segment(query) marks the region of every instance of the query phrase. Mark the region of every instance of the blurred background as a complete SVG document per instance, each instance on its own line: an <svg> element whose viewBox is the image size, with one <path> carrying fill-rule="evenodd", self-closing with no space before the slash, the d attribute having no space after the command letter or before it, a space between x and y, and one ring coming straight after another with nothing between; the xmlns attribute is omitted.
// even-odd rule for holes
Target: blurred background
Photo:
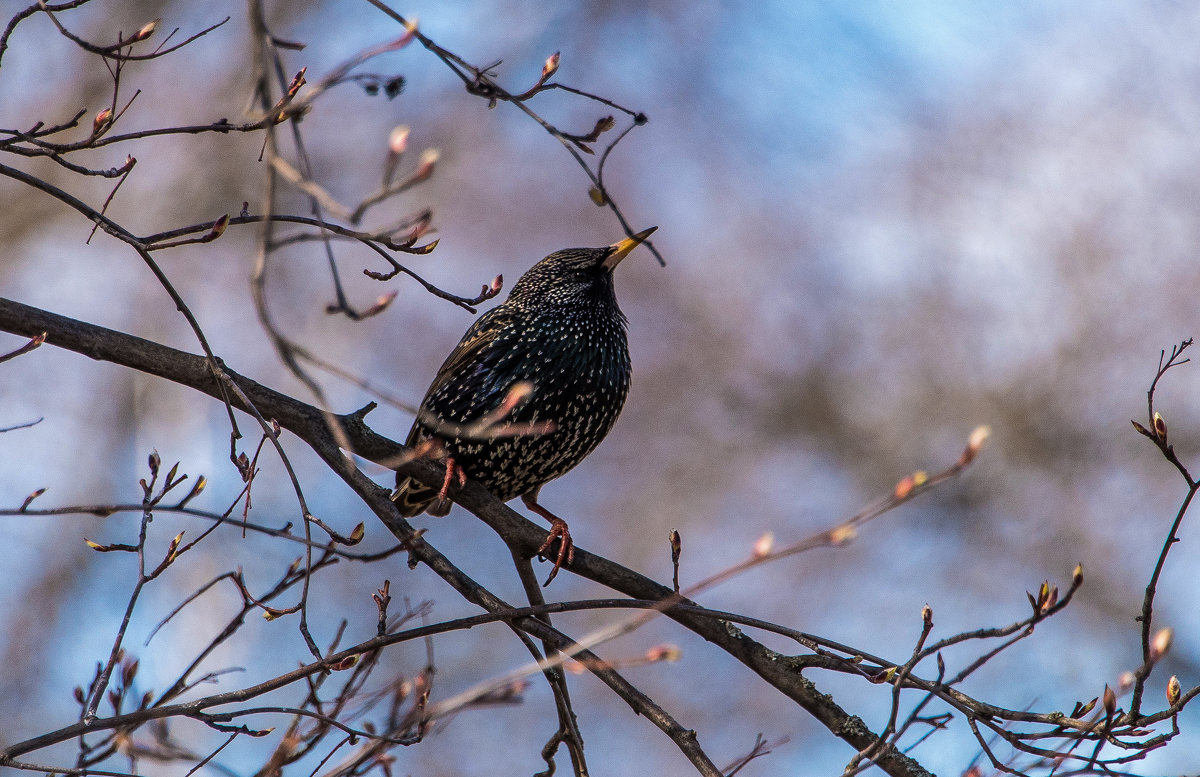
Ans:
<svg viewBox="0 0 1200 777"><path fill-rule="evenodd" d="M968 680L963 690L1007 708L1064 709L1095 696L1141 660L1135 614L1185 484L1128 422L1143 417L1160 351L1196 334L1200 223L1200 7L1179 3L985 3L413 2L394 5L436 42L477 65L495 63L500 83L517 92L534 83L547 56L562 51L558 81L604 96L650 117L612 152L604 179L636 230L653 225L666 268L640 250L618 272L618 296L628 317L636 380L623 416L608 439L579 469L542 490L542 503L569 519L577 544L664 581L670 578L668 531L682 532L684 585L742 559L765 531L786 543L833 525L913 471L950 464L978 423L994 434L968 474L869 526L854 543L758 569L702 597L702 603L781 623L903 661L919 633L921 606L933 607L936 637L1020 620L1042 579L1065 587L1079 561L1087 580L1073 606ZM407 264L437 285L469 297L499 272L510 285L536 259L559 247L608 244L623 236L611 213L588 200L586 178L561 145L509 104L488 110L430 53L414 45L371 61L362 71L405 75L406 90L392 101L347 84L324 96L300 125L320 183L347 204L377 187L392 127L411 126L409 170L423 148L441 151L433 179L368 215L368 228L431 207L439 248ZM0 367L0 428L44 417L40 425L0 435L0 505L12 507L43 486L39 507L138 500L148 452L212 482L198 506L221 512L239 491L223 407L193 392L50 347ZM73 722L79 713L70 696L106 654L133 583L134 558L92 552L82 541L133 542L137 515L0 518L0 745ZM414 403L472 317L401 277L383 285L360 272L386 269L372 253L345 245L337 258L355 306L398 289L389 310L360 324L323 313L333 294L321 250L297 245L275 255L267 291L277 321L307 347ZM45 196L0 178L0 294L196 352L193 335L136 255L101 234L85 245L91 225ZM852 752L730 658L667 624L655 624L604 648L605 657L637 656L660 641L679 644L682 660L628 671L723 764L750 750L755 734L792 740L742 774L839 774ZM230 15L227 24L166 59L128 66L122 93L143 90L117 129L244 119L252 84L246 11L240 3L95 2L60 18L74 31L102 42L158 16L179 38ZM261 198L260 135L151 138L77 159L104 168L139 159L108 212L140 235L213 219ZM150 629L201 582L241 564L252 585L266 586L298 554L297 546L250 537L227 528L150 588L131 626L129 648L143 656L140 684L160 690L237 605L231 589L205 596L142 648ZM255 319L249 293L255 230L231 228L217 243L158 254L220 355L240 373L311 401L281 364ZM532 774L556 722L545 683L533 682L522 706L462 714L417 746L397 751L396 774ZM0 64L0 126L21 129L106 105L111 78L38 15L19 25ZM385 566L344 564L321 576L314 595L314 638L324 646L347 616L349 639L374 634L373 591L389 576L396 599L432 600L436 620L475 612L425 568L409 571L399 556ZM274 33L307 47L287 55L290 72L307 65L309 82L401 30L365 2L270 3ZM594 774L684 774L691 768L669 742L588 676L575 693ZM1148 707L1158 709L1168 676L1199 683L1200 621L1194 603L1200 551L1188 520L1160 583L1155 622L1175 627L1175 647L1148 686ZM479 521L458 509L445 519L419 518L434 546L510 602L522 598L506 549ZM435 699L523 663L523 648L500 626L436 639ZM308 657L292 619L248 626L247 639L219 651L212 665L246 667L228 682L251 682ZM366 520L368 548L387 547L390 536L293 438L290 445L314 513L343 532ZM1198 462L1197 372L1189 365L1164 379L1157 401L1184 462ZM266 455L251 517L274 526L297 520L296 502L277 462ZM813 673L810 678L878 730L887 719L888 694L863 682ZM962 725L934 736L912 753L936 773L960 774L978 751ZM1200 712L1189 711L1180 741L1134 766L1137 774L1175 774L1199 768ZM551 92L530 105L566 131L585 132L607 111L595 103ZM51 164L8 160L99 206L112 183L78 178ZM332 377L324 381L334 410L351 411L374 397ZM368 417L376 430L402 440L412 417L386 405ZM549 590L559 600L604 595L599 588L566 573ZM411 644L390 653L395 673L418 672L426 646ZM152 525L159 542L204 523L161 514ZM596 613L555 621L576 636L613 618ZM983 651L972 646L946 657L953 672ZM218 759L234 770L251 768L233 746ZM306 214L305 201L289 192L280 210Z"/></svg>

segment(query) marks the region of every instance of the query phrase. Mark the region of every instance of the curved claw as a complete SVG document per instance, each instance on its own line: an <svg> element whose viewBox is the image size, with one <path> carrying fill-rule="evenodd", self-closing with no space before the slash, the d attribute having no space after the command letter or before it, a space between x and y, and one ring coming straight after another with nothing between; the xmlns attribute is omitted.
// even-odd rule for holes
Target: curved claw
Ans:
<svg viewBox="0 0 1200 777"><path fill-rule="evenodd" d="M538 555L543 555L552 545L556 539L560 539L560 544L553 568L542 587L548 586L561 568L564 562L569 563L573 562L574 552L574 546L567 523L559 518L555 517L551 519L551 527L547 538L537 551Z"/></svg>

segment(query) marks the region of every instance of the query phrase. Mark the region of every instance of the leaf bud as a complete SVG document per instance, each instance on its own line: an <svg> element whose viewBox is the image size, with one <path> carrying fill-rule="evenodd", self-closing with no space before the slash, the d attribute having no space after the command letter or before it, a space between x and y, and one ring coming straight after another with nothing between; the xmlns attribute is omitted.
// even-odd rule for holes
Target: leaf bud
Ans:
<svg viewBox="0 0 1200 777"><path fill-rule="evenodd" d="M844 545L854 540L857 536L857 530L852 524L843 524L829 531L829 540L831 544L836 547Z"/></svg>
<svg viewBox="0 0 1200 777"><path fill-rule="evenodd" d="M407 148L410 132L410 128L406 125L399 125L392 130L389 136L388 143L388 150L390 154L398 156L404 153Z"/></svg>
<svg viewBox="0 0 1200 777"><path fill-rule="evenodd" d="M1173 638L1173 629L1169 627L1164 627L1155 633L1151 641L1149 658L1152 662L1158 660L1169 651Z"/></svg>
<svg viewBox="0 0 1200 777"><path fill-rule="evenodd" d="M1180 701L1181 695L1181 687L1180 682L1177 676L1173 675L1168 682L1166 690L1166 698L1169 705L1173 707Z"/></svg>
<svg viewBox="0 0 1200 777"><path fill-rule="evenodd" d="M663 644L649 648L646 653L646 660L651 663L664 661L669 662L674 662L679 660L682 656L682 651L678 646L671 644Z"/></svg>
<svg viewBox="0 0 1200 777"><path fill-rule="evenodd" d="M541 81L544 81L552 76L558 70L560 59L560 52L554 52L545 62L542 70Z"/></svg>
<svg viewBox="0 0 1200 777"><path fill-rule="evenodd" d="M93 121L93 135L97 135L111 123L113 113L111 108L105 108L97 113Z"/></svg>
<svg viewBox="0 0 1200 777"><path fill-rule="evenodd" d="M432 175L434 168L440 156L440 152L437 149L431 148L423 151L421 155L416 173L414 174L416 178L422 180L426 179Z"/></svg>
<svg viewBox="0 0 1200 777"><path fill-rule="evenodd" d="M137 42L142 41L150 37L154 32L162 19L154 19L141 27L131 38L129 42Z"/></svg>
<svg viewBox="0 0 1200 777"><path fill-rule="evenodd" d="M762 558L769 555L774 545L774 534L771 532L766 532L757 539L754 545L753 554L755 558Z"/></svg>

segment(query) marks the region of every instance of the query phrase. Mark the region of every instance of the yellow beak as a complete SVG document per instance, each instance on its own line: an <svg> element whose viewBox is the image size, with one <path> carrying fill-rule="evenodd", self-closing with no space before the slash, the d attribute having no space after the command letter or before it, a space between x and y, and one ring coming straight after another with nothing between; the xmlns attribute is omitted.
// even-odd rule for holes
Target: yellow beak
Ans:
<svg viewBox="0 0 1200 777"><path fill-rule="evenodd" d="M601 265L609 271L613 270L633 249L645 241L652 233L656 231L658 227L652 227L609 246L611 252Z"/></svg>

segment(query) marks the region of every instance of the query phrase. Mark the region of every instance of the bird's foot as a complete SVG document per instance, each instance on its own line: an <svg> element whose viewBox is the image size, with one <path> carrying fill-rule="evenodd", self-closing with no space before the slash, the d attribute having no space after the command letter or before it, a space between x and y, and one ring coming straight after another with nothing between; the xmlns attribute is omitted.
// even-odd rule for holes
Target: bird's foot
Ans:
<svg viewBox="0 0 1200 777"><path fill-rule="evenodd" d="M555 516L550 516L551 527L547 538L538 550L538 555L545 555L557 538L560 542L559 547L553 568L542 587L548 586L555 577L565 561L568 564L573 562L574 552L574 546L567 523L563 520Z"/></svg>
<svg viewBox="0 0 1200 777"><path fill-rule="evenodd" d="M458 466L452 457L448 457L445 462L446 470L445 477L437 498L440 502L446 500L451 483L457 480L457 483L460 488L466 485L466 475L464 470Z"/></svg>
<svg viewBox="0 0 1200 777"><path fill-rule="evenodd" d="M523 495L522 500L525 506L550 522L551 527L547 538L537 551L537 555L542 555L549 559L547 552L557 538L561 542L555 560L554 565L543 587L548 586L565 563L572 563L574 556L574 546L567 523L542 506L537 501L537 488L531 492Z"/></svg>

